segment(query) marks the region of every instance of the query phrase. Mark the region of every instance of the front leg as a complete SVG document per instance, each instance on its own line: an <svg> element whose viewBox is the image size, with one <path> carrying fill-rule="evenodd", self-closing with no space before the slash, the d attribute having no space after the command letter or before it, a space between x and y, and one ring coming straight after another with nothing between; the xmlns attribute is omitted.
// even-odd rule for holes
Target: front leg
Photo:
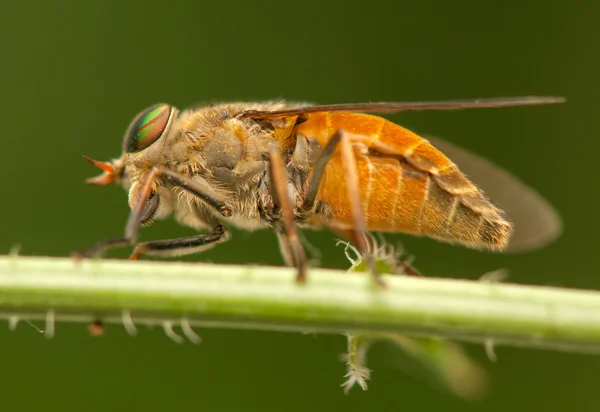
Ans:
<svg viewBox="0 0 600 412"><path fill-rule="evenodd" d="M135 244L137 240L138 232L146 214L148 214L148 207L157 207L152 201L154 195L152 187L157 179L163 178L169 181L173 186L181 188L197 197L210 206L223 217L230 217L232 214L232 209L223 202L210 194L210 189L205 182L199 182L172 170L162 167L155 167L147 176L141 188L141 194L136 203L132 207L125 229L125 234L123 237L107 239L97 244L85 251L77 254L78 257L91 257L99 254L106 250L111 248Z"/></svg>
<svg viewBox="0 0 600 412"><path fill-rule="evenodd" d="M146 242L137 244L134 251L129 258L131 260L136 260L142 255L146 255L168 257L183 256L202 252L214 246L229 239L224 227L220 225L215 227L211 233L194 236Z"/></svg>

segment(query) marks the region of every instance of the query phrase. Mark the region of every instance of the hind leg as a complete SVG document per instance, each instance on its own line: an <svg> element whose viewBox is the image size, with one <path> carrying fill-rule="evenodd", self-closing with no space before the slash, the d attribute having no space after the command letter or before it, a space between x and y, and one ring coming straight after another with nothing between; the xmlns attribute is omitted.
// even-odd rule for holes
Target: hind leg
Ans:
<svg viewBox="0 0 600 412"><path fill-rule="evenodd" d="M365 235L368 231L367 224L360 196L359 180L356 160L350 139L347 133L342 130L338 130L330 139L317 161L308 185L303 206L304 212L307 213L313 208L321 181L327 166L338 146L340 146L340 156L347 188L352 217L353 225L352 229L345 230L343 236L349 240L356 246L363 257L371 274L378 285L385 286L377 270L374 258L369 250Z"/></svg>

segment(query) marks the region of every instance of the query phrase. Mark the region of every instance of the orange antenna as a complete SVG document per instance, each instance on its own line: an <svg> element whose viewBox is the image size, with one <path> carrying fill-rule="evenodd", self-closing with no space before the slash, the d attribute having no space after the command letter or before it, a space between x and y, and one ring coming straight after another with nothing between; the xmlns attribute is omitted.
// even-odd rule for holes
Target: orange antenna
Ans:
<svg viewBox="0 0 600 412"><path fill-rule="evenodd" d="M84 155L83 158L93 165L104 171L101 175L86 180L86 183L90 184L101 185L108 185L115 182L119 180L120 176L120 170L115 167L112 163L108 162L102 162L94 160L89 157Z"/></svg>

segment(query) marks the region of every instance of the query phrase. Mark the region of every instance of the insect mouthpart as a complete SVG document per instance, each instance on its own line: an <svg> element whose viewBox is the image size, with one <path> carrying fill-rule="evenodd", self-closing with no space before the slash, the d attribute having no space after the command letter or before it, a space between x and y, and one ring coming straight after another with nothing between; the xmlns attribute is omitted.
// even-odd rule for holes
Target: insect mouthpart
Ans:
<svg viewBox="0 0 600 412"><path fill-rule="evenodd" d="M144 206L142 212L140 219L140 223L144 226L150 224L154 218L158 210L160 203L160 199L158 195L155 191L153 191Z"/></svg>

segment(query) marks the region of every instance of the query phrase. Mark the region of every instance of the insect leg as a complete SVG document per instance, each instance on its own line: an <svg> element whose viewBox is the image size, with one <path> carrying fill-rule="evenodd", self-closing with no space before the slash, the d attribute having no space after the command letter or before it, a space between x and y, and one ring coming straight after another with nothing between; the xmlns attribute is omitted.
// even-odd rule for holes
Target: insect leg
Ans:
<svg viewBox="0 0 600 412"><path fill-rule="evenodd" d="M229 217L233 214L231 208L221 201L208 193L210 190L206 183L203 185L198 182L175 171L162 167L155 167L152 172L156 171L156 177L163 177L170 181L173 185L181 188L198 197L210 206L216 209L218 213L225 217Z"/></svg>
<svg viewBox="0 0 600 412"><path fill-rule="evenodd" d="M148 255L168 257L181 256L202 252L215 245L218 241L226 240L224 227L220 225L213 229L212 233L194 236L171 239L152 241L137 244L134 251L129 258L131 260L136 260L142 255Z"/></svg>
<svg viewBox="0 0 600 412"><path fill-rule="evenodd" d="M287 187L287 175L281 154L278 148L274 147L269 151L269 164L270 178L272 185L272 196L282 211L283 217L280 228L283 233L284 238L280 238L280 242L283 242L282 251L286 260L290 260L286 256L286 252L289 251L293 259L293 263L296 267L298 271L297 276L297 282L304 282L306 279L306 274L307 260L305 252L299 239L294 219L294 213L289 201Z"/></svg>
<svg viewBox="0 0 600 412"><path fill-rule="evenodd" d="M310 212L313 208L321 181L326 168L329 161L340 141L341 133L338 131L332 136L320 155L315 166L307 188L302 206L303 212Z"/></svg>
<svg viewBox="0 0 600 412"><path fill-rule="evenodd" d="M383 282L377 269L373 254L369 250L365 235L367 232L367 224L361 201L359 189L359 181L356 160L351 144L350 140L346 132L339 130L336 134L340 135L341 153L341 157L351 210L354 226L353 230L349 231L348 235L352 243L354 243L363 257L371 274L378 285L384 287L385 283Z"/></svg>
<svg viewBox="0 0 600 412"><path fill-rule="evenodd" d="M275 227L275 232L277 236L280 251L286 265L291 267L295 266L293 254L290 243L286 235L282 229L280 225Z"/></svg>
<svg viewBox="0 0 600 412"><path fill-rule="evenodd" d="M119 238L114 238L108 239L97 244L79 255L84 257L95 256L110 248L135 244L144 211L144 207L152 194L152 190L155 180L162 177L170 181L173 185L181 188L195 195L214 208L224 217L231 216L232 210L224 203L207 193L209 188L205 187L200 183L169 169L162 167L154 167L143 182L141 194L137 202L133 207L127 222L124 236Z"/></svg>

